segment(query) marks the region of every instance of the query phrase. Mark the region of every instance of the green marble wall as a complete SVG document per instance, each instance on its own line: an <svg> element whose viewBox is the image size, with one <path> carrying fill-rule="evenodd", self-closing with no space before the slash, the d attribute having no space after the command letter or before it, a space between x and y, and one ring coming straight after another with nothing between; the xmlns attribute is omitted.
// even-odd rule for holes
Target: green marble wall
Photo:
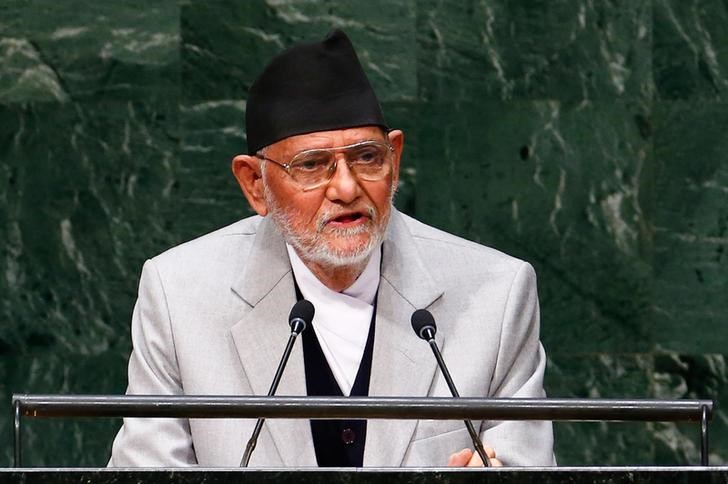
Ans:
<svg viewBox="0 0 728 484"><path fill-rule="evenodd" d="M12 392L121 393L124 389L130 315L142 260L169 247L250 213L229 174L229 159L246 148L243 121L247 89L264 62L283 47L301 39L319 38L333 26L347 29L384 104L389 122L407 132L407 145L397 206L422 220L529 260L539 272L543 341L549 355L547 390L551 396L709 398L728 403L728 74L728 3L724 0L467 0L334 1L330 0L176 0L95 2L76 0L0 0L0 395L6 418L0 418L0 465L9 465L12 456L9 397ZM677 464L697 461L697 428L668 424L557 424L557 456L562 464ZM37 465L103 465L118 421L32 421L25 436L26 463ZM720 409L712 423L712 463L728 463L728 412Z"/></svg>

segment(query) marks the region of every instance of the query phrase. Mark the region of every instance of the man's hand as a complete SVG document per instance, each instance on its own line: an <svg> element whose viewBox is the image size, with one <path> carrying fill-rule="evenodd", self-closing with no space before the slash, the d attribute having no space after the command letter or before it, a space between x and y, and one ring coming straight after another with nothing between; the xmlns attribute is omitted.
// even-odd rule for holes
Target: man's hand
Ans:
<svg viewBox="0 0 728 484"><path fill-rule="evenodd" d="M482 467L483 463L479 455L471 449L467 448L451 455L448 460L448 467ZM493 467L502 467L503 465L501 461L497 459L494 449L484 445L484 449Z"/></svg>

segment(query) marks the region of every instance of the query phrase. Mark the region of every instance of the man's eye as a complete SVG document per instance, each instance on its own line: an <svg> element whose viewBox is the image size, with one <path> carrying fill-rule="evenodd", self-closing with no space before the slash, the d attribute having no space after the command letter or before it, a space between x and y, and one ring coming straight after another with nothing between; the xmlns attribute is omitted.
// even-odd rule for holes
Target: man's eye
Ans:
<svg viewBox="0 0 728 484"><path fill-rule="evenodd" d="M383 156L380 150L372 147L367 147L359 150L354 154L354 158L355 162L362 164L375 164L380 162Z"/></svg>
<svg viewBox="0 0 728 484"><path fill-rule="evenodd" d="M328 157L321 156L319 157L312 157L303 159L295 162L292 166L292 168L297 170L304 171L315 171L323 169L327 167L328 163Z"/></svg>

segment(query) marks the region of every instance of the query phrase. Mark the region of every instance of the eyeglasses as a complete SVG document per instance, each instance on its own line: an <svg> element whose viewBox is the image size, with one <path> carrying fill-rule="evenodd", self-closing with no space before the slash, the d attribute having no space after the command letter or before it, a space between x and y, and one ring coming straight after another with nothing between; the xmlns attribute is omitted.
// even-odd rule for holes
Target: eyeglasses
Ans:
<svg viewBox="0 0 728 484"><path fill-rule="evenodd" d="M282 163L267 157L261 153L257 153L256 157L273 163L284 169L303 189L308 190L316 188L328 182L336 171L337 163L336 153L343 153L348 167L357 179L368 181L378 181L391 174L394 149L388 142L369 140L349 145L340 147L307 150L299 152L287 163Z"/></svg>

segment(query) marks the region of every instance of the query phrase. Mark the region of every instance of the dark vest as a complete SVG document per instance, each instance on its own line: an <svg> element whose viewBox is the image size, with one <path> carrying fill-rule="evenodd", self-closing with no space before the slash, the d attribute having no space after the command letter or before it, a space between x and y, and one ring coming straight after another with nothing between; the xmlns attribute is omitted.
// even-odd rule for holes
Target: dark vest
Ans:
<svg viewBox="0 0 728 484"><path fill-rule="evenodd" d="M316 459L319 467L362 467L367 424L367 420L310 420ZM308 328L302 335L307 396L344 396L322 351L316 335L312 328ZM360 365L351 392L351 396L368 396L374 339L376 312L376 301L367 340ZM300 293L296 287L299 299L301 299Z"/></svg>

